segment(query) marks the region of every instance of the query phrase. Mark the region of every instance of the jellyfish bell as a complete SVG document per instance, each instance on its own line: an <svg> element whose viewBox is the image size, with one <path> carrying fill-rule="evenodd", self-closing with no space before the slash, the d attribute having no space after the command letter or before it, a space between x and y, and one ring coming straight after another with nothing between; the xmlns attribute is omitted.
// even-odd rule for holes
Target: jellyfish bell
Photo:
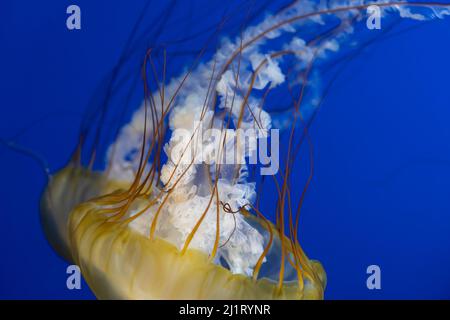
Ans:
<svg viewBox="0 0 450 320"><path fill-rule="evenodd" d="M98 298L111 299L273 299L277 298L292 299L322 299L325 282L325 274L320 263L305 258L304 272L305 276L301 287L296 279L297 271L289 263L285 264L285 280L280 288L278 284L280 257L283 240L287 255L295 257L287 237L281 238L276 227L265 219L253 216L244 211L244 220L270 242L266 256L267 266L263 267L258 278L243 273L234 273L222 265L213 261L210 254L195 248L182 250L177 246L175 237L161 234L151 239L136 228L131 226L126 222L127 218L115 218L114 213L121 202L127 200L123 189L127 184L105 178L104 175L81 168L67 167L55 175L47 190L47 194L51 194L53 190L64 190L64 199L71 199L65 203L59 202L57 207L52 204L50 198L44 195L43 206L43 216L48 215L47 221L61 213L70 212L62 218L68 219L68 227L59 227L59 238L47 236L57 249L62 238L66 246L70 247L69 251L59 250L80 267L88 284ZM145 197L140 197L130 207L129 212L156 211L157 205ZM94 194L108 194L105 196L91 198ZM82 203L71 209L74 202ZM71 186L76 188L75 192L69 190ZM79 180L74 185L73 179Z"/></svg>
<svg viewBox="0 0 450 320"><path fill-rule="evenodd" d="M256 25L245 29L236 41L224 40L212 58L203 64L196 63L185 73L165 84L165 72L159 82L151 49L146 52L142 68L144 79L144 103L133 114L130 121L121 127L106 153L106 168L97 170L82 163L83 138L68 166L54 175L42 197L41 214L45 233L57 252L69 261L78 264L88 284L98 298L113 299L323 299L326 282L326 274L321 264L307 257L298 240L299 213L310 176L295 208L293 201L297 193L292 186L291 179L297 148L308 134L306 119L315 112L313 104L305 104L305 91L313 63L320 62L339 49L339 41L344 42L354 31L352 23L361 20L362 12L370 3L362 1L357 6L308 2L294 3ZM254 142L268 136L272 127L272 117L265 109L265 101L270 92L277 90L284 85L297 91L292 96L292 108L286 113L289 133L285 144L287 151L285 165L273 177L276 196L275 225L265 216L267 209L256 204L257 192L255 182L251 181L248 158L256 147L239 134L239 129L250 129ZM320 25L315 36L305 42L295 31L306 24ZM342 22L328 29L323 19L331 14ZM219 132L218 139L204 133L213 128ZM401 16L418 18L409 11L402 10ZM302 140L297 143L296 127L301 129ZM149 73L156 84L152 91L149 87ZM290 73L284 70L287 58L291 62ZM224 161L230 153L236 162ZM167 61L164 53L163 70Z"/></svg>

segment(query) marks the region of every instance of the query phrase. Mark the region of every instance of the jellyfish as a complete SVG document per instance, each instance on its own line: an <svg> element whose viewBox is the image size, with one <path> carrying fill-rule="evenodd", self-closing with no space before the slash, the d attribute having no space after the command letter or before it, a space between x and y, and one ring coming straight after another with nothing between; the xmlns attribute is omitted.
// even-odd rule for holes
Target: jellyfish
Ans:
<svg viewBox="0 0 450 320"><path fill-rule="evenodd" d="M383 17L398 17L419 20L441 18L449 13L445 4L378 1L295 1L279 8L254 24L243 23L238 36L220 37L221 28L229 17L224 17L212 38L219 39L212 55L206 54L209 41L182 73L168 79L166 70L171 59L165 47L148 47L143 55L139 73L142 79L143 102L125 123L112 132L113 139L104 150L103 167L94 167L100 153L100 136L107 127L108 100L101 108L95 109L96 117L86 117L88 124L98 118L98 126L81 131L79 141L69 163L51 177L41 200L41 215L45 234L56 251L67 260L78 265L89 286L98 298L107 299L323 299L326 285L326 274L320 262L309 258L300 244L298 231L301 209L312 175L312 165L303 191L292 188L292 172L303 163L296 158L303 143L309 146L312 160L311 143L308 128L319 108L326 90L320 88L325 79L322 71L338 65L363 45L355 35L369 32L365 26L369 7L376 5ZM260 186L266 180L272 181L276 202L271 208L259 205L264 195ZM275 148L265 158L259 164L257 154L271 143ZM284 147L282 160L273 158ZM279 142L279 130L285 131L285 139ZM91 135L91 148L86 144Z"/></svg>

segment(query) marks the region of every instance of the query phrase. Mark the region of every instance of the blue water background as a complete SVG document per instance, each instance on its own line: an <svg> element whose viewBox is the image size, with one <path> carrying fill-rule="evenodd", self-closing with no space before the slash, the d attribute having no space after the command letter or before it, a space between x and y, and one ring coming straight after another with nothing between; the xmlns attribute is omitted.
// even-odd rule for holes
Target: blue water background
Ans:
<svg viewBox="0 0 450 320"><path fill-rule="evenodd" d="M314 144L315 175L304 204L300 230L300 240L307 254L323 263L328 275L327 299L389 299L450 298L450 18L422 24L396 36L374 43L347 64L326 98L310 132ZM77 140L79 125L96 89L117 62L138 17L146 1L63 1L1 1L0 9L0 138L10 139L45 160L53 171L66 164ZM0 145L0 298L53 299L95 299L85 282L80 290L67 290L66 285L66 263L55 254L43 235L39 218L39 200L47 179L38 163L30 157ZM232 1L174 1L172 16L179 16L179 23L173 23L161 29L167 38L196 31L207 33L212 22L216 22L226 9L238 5ZM67 6L73 3L82 8L82 30L68 31L65 25ZM366 286L366 267L372 264L380 265L382 273L382 290L368 290ZM156 20L172 3L154 0L148 10L147 21ZM273 192L263 195L268 208L275 200ZM236 23L230 23L230 28L224 30L224 34L236 34ZM183 67L184 59L181 55L171 68ZM304 178L299 177L293 187L300 192ZM413 22L404 22L398 29L414 26ZM282 3L267 3L268 8L278 8ZM206 36L200 36L196 45L197 50Z"/></svg>

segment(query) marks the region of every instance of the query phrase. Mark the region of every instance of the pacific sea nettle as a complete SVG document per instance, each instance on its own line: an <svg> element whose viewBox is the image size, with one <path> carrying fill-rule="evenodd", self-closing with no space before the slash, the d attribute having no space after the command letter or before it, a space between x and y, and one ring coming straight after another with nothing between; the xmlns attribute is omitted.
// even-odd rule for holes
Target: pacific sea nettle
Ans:
<svg viewBox="0 0 450 320"><path fill-rule="evenodd" d="M291 177L294 167L301 164L295 159L303 141L309 144L308 127L320 103L320 68L355 50L356 32L366 32L367 8L373 3L365 1L297 1L281 8L252 26L243 27L234 41L222 37L214 53L208 57L205 48L200 50L195 60L181 75L166 81L169 50L154 48L146 50L141 67L143 81L144 103L132 114L130 121L115 132L113 141L106 150L106 166L98 169L92 165L98 156L100 136L106 126L105 115L107 108L99 108L100 125L94 130L82 130L79 143L69 164L51 178L42 198L41 209L44 230L55 250L69 261L79 265L88 284L98 298L129 299L323 299L327 276L320 263L308 258L298 241L299 215L306 189L311 179L311 169L304 190L292 188ZM420 20L449 14L442 4L394 3L379 1L376 8L383 17L392 16ZM252 172L263 175L274 184L275 204L272 212L259 205L264 195L259 194ZM259 147L270 143L272 157L281 149L282 161L259 165L253 161ZM273 129L284 131L285 138L277 145ZM89 134L93 131L93 147L88 151L86 146ZM278 102L287 106L280 111L273 107ZM220 22L216 34L222 31ZM432 12L427 17L424 10Z"/></svg>

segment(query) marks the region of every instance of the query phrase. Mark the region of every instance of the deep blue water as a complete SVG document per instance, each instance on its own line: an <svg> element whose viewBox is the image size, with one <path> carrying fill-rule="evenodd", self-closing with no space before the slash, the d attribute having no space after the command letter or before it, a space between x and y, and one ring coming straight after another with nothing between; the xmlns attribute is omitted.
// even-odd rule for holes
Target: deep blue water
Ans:
<svg viewBox="0 0 450 320"><path fill-rule="evenodd" d="M402 28L408 30L374 43L349 62L339 76L326 98L310 132L314 143L315 175L305 201L300 230L300 240L308 256L322 261L328 276L326 299L389 299L450 298L450 41L450 18L425 23L408 22ZM75 1L82 9L82 30L68 31L65 25L67 7L72 1L1 1L0 6L0 138L14 141L23 148L45 160L53 171L64 166L75 146L79 125L96 89L117 61L146 1ZM34 158L0 145L0 216L0 298L89 299L95 298L84 282L81 290L67 290L66 285L66 263L54 253L44 237L39 220L39 200L47 178ZM218 1L181 1L172 6L155 1L148 9L146 21L157 21L158 17L174 17L172 21L158 30L154 25L148 34L148 42L159 38L174 39L180 34L201 34L178 51L185 51L194 43L199 47L210 30L210 25L228 8L233 8L237 3L222 4ZM366 268L373 263L381 267L381 290L368 290L366 286ZM171 67L175 70L183 66L188 58L181 54ZM237 24L231 21L224 34L235 34ZM268 193L264 201L273 202L274 194ZM272 2L268 7L277 9L278 3ZM164 11L173 6L173 12Z"/></svg>

